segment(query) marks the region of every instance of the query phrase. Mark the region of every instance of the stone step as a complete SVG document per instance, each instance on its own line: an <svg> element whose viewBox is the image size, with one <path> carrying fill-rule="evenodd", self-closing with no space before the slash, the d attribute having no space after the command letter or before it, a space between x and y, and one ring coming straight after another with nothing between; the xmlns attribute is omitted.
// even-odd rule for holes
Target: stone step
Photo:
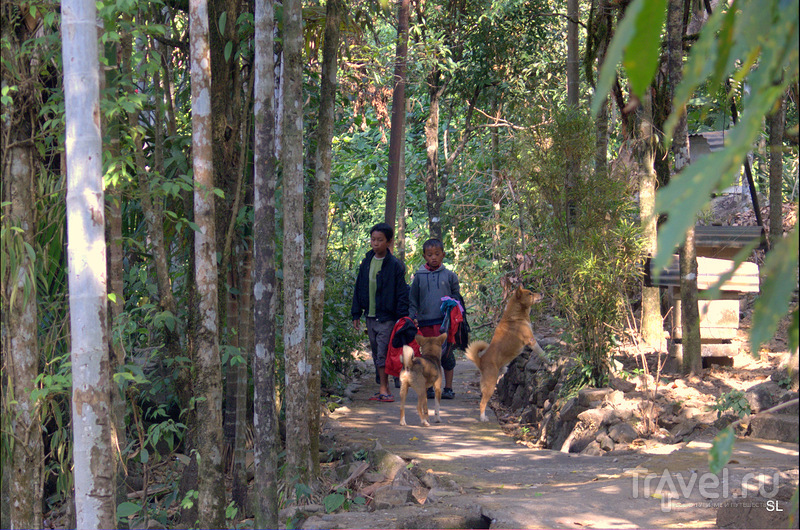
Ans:
<svg viewBox="0 0 800 530"><path fill-rule="evenodd" d="M768 440L774 440L792 443L797 443L800 436L800 418L796 415L792 414L778 413L773 414L767 413L762 413L751 416L749 427L749 436L756 438Z"/></svg>

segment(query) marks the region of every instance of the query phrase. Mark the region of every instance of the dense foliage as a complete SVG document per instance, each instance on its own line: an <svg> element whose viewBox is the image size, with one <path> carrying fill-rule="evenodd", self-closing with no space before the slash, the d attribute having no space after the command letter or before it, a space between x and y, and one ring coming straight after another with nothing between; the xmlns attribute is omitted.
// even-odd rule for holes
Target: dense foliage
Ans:
<svg viewBox="0 0 800 530"><path fill-rule="evenodd" d="M477 337L488 337L511 289L520 283L544 293L548 309L566 320L575 369L574 386L604 384L612 347L640 285L641 245L632 179L624 172L598 177L593 164L596 154L594 121L585 111L565 108L566 23L563 0L420 3L412 19L407 92L404 207L406 263L409 274L422 263L422 242L429 237L425 125L430 116L431 86L441 86L439 183L444 199L441 213L447 265L458 273ZM120 461L127 472L143 474L181 447L193 403L183 398L182 376L191 370L193 288L191 130L187 13L181 2L105 0L99 4L105 85L101 99L107 204L119 207L122 233L108 243L122 247L122 262L108 265L122 269L124 290L109 297L122 308L112 327L112 344L124 353L115 378L126 406ZM2 285L11 281L21 252L35 255L35 276L17 296L35 296L39 317L40 375L35 388L46 441L46 499L49 507L62 506L71 492L70 375L66 272L65 181L62 171L64 124L58 5L46 2L3 3L2 84L3 166L10 146L7 139L20 107L34 109L35 121L28 142L35 147L37 167L35 245L28 249L2 211ZM392 11L372 2L352 2L345 21L334 134L322 368L323 390L336 394L347 384L352 352L364 345L349 323L354 269L368 249L368 228L383 219L396 22ZM659 247L673 248L713 190L730 182L746 153L766 136L760 120L797 80L797 3L764 0L746 3L745 11L719 11L709 22L730 39L719 42L704 34L697 42L679 98L688 105L690 133L718 129L729 123L730 98L743 109L742 126L733 132L733 146L681 177L692 184L671 186L660 194L661 210L681 213L670 217ZM250 86L253 57L253 6L246 2L213 2L212 26L225 76L214 80L229 91L218 131L228 164L216 170L221 298L239 300L244 258L252 237ZM607 93L618 73L627 98L649 87L659 59L659 36L643 24L664 2L632 2L636 17L622 18L620 43L609 49L607 73L598 80L597 93ZM787 311L797 284L797 231L765 263L767 296L758 311L767 324L752 338L755 351ZM306 159L313 158L323 5L311 2L304 6L305 30L304 110ZM225 376L247 358L236 339L235 305L223 309L220 338ZM784 188L796 207L798 102L790 99L786 118L795 140L786 142ZM629 138L621 120L610 120L608 160L630 155ZM613 71L627 44L649 31L642 72L629 54L625 72ZM6 394L4 362L2 459L8 462L14 397ZM156 277L155 250L165 252L173 306L167 306ZM171 495L151 499L151 513L167 525L167 510L178 498L177 484L169 483ZM155 249L147 215L154 207L165 248ZM760 190L767 190L765 152L759 150L754 165ZM566 187L564 173L578 166L579 181ZM119 515L140 513L145 503L125 505ZM714 66L704 60L704 54L729 58ZM772 28L764 33L745 29L755 23ZM278 383L284 382L278 342ZM280 263L283 240L278 238L276 263ZM787 3L792 16L775 15ZM306 163L306 181L310 183L314 168ZM735 80L732 91L723 89L726 78ZM237 4L235 16L229 15L225 4ZM8 355L4 316L3 356ZM12 302L3 288L3 310ZM176 350L167 346L177 336Z"/></svg>

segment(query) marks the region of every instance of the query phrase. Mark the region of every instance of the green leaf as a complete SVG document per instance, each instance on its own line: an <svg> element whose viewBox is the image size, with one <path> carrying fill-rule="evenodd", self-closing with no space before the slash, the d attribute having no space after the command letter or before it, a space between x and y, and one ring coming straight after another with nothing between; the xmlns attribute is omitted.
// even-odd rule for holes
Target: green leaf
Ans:
<svg viewBox="0 0 800 530"><path fill-rule="evenodd" d="M149 460L149 452L146 448L142 448L141 450L140 457L140 461L144 464L146 464Z"/></svg>
<svg viewBox="0 0 800 530"><path fill-rule="evenodd" d="M660 39L660 31L655 31L656 24L659 29L663 23L663 14L659 21L645 18L656 14L659 9L664 10L665 0L635 0L626 9L625 14L616 31L607 51L600 73L592 103L592 115L597 115L616 78L616 68L618 64L623 63L623 56L625 66L632 69L626 71L632 82L636 79L636 88L641 85L645 76L644 72L650 67L651 58L650 54L652 50L640 52L639 47L640 42L645 43L643 48L651 45L653 41ZM644 82L645 90L656 70L651 69L648 79ZM628 49L631 43L635 44L632 49ZM632 54L629 61L628 53Z"/></svg>
<svg viewBox="0 0 800 530"><path fill-rule="evenodd" d="M142 507L137 504L130 502L123 502L117 506L117 518L125 518L130 516L140 511Z"/></svg>
<svg viewBox="0 0 800 530"><path fill-rule="evenodd" d="M345 495L338 493L334 493L326 496L323 501L326 512L329 513L333 512L338 509L343 505L346 500Z"/></svg>
<svg viewBox="0 0 800 530"><path fill-rule="evenodd" d="M218 28L220 35L224 36L227 19L227 11L225 11L221 13L221 14L218 21Z"/></svg>
<svg viewBox="0 0 800 530"><path fill-rule="evenodd" d="M800 345L800 313L797 308L793 311L792 318L792 323L789 330L789 351L797 352Z"/></svg>
<svg viewBox="0 0 800 530"><path fill-rule="evenodd" d="M658 67L660 52L661 29L666 14L666 0L646 0L638 12L635 19L636 32L634 37L625 48L623 64L627 73L633 93L639 96L645 93Z"/></svg>
<svg viewBox="0 0 800 530"><path fill-rule="evenodd" d="M751 354L757 357L760 346L773 336L780 320L788 312L792 294L796 286L798 263L798 232L796 226L789 235L778 243L767 255L762 270L764 280L761 289L761 294L755 303L750 338Z"/></svg>
<svg viewBox="0 0 800 530"><path fill-rule="evenodd" d="M657 246L658 251L653 261L653 268L659 271L666 267L677 245L682 243L689 228L695 224L696 214L708 202L708 198L718 185L719 178L709 178L709 175L716 175L730 180L735 170L731 164L724 173L710 173L729 161L724 150L703 157L698 161L688 166L680 173L672 178L669 185L659 190L656 201L656 209L660 212L669 212L668 221L659 229ZM742 157L736 157L739 162Z"/></svg>
<svg viewBox="0 0 800 530"><path fill-rule="evenodd" d="M226 62L229 61L232 53L233 48L233 44L232 41L228 41L225 46L224 53L224 58Z"/></svg>
<svg viewBox="0 0 800 530"><path fill-rule="evenodd" d="M709 467L711 472L716 474L721 472L730 459L732 454L735 437L732 427L728 426L715 437L713 441L712 447L709 453Z"/></svg>

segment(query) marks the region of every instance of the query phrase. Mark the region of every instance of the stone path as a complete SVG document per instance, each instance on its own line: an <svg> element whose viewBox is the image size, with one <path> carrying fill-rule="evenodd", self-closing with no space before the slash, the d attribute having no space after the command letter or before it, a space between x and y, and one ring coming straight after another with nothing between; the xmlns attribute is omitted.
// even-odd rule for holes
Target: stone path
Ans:
<svg viewBox="0 0 800 530"><path fill-rule="evenodd" d="M378 446L433 473L441 487L431 491L426 502L364 513L352 512L315 516L307 520L302 528L443 528L452 527L515 528L714 528L720 503L744 504L742 484L759 487L758 472L783 484L797 480L798 445L749 439L737 440L730 464L718 478L708 472L709 439L696 439L691 442L652 448L645 452L619 451L597 457L531 449L505 435L492 414L488 423L478 422L478 374L473 364L460 357L456 368L455 381L456 399L442 401L442 423L422 428L415 408L416 396L410 390L406 407L407 427L399 426L399 390L395 389L395 403L381 403L367 400L375 392L374 373L365 372L351 403L331 413L323 429L340 443L356 444L368 449ZM777 504L758 508L764 511L781 508ZM763 490L770 495L773 486L768 485Z"/></svg>

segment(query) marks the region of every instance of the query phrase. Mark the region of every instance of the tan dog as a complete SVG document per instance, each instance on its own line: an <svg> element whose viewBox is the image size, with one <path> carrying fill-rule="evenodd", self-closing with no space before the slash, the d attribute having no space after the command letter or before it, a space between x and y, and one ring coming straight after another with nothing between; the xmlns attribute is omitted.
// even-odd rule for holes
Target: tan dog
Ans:
<svg viewBox="0 0 800 530"><path fill-rule="evenodd" d="M420 346L421 356L415 358L411 346L403 346L403 369L400 375L401 387L400 391L401 401L400 425L406 426L405 415L405 403L409 386L415 390L418 399L417 410L423 426L429 426L428 418L427 389L432 386L435 392L435 422L442 422L439 413L442 385L443 373L441 365L441 358L442 346L447 338L447 334L443 334L437 337L424 337L418 334L415 339Z"/></svg>
<svg viewBox="0 0 800 530"><path fill-rule="evenodd" d="M483 423L487 421L485 409L495 389L501 369L517 357L527 344L535 351L543 353L536 340L533 333L530 318L530 312L532 305L542 299L542 295L520 287L514 293L508 303L489 345L484 341L471 342L466 350L466 357L476 364L481 374L481 385L480 419Z"/></svg>

